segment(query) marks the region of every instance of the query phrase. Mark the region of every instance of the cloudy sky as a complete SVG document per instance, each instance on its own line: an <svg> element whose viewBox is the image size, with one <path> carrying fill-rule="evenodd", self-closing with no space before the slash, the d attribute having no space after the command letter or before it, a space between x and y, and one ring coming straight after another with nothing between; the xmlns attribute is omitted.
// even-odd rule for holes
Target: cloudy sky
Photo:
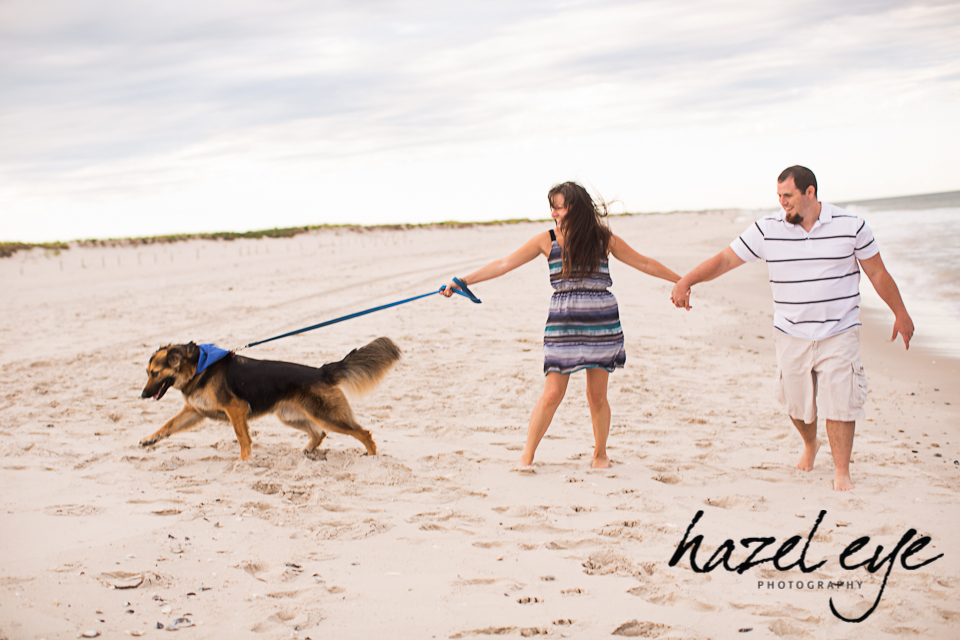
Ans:
<svg viewBox="0 0 960 640"><path fill-rule="evenodd" d="M574 178L629 211L775 206L775 176L787 165L802 163L817 172L823 199L839 201L960 189L960 3L885 0L580 2L574 1L298 1L0 0L0 240L42 241L353 222L368 224L548 216L545 193L552 184Z"/></svg>

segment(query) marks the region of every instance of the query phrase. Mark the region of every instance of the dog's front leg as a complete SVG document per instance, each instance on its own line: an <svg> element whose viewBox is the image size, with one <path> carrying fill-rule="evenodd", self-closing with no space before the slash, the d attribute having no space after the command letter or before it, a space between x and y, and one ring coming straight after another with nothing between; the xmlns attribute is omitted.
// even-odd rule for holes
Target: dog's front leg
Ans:
<svg viewBox="0 0 960 640"><path fill-rule="evenodd" d="M249 427L247 419L250 409L249 403L239 399L233 399L224 409L233 427L241 449L240 461L249 461L252 449L252 442L249 432Z"/></svg>
<svg viewBox="0 0 960 640"><path fill-rule="evenodd" d="M153 445L159 441L168 437L180 431L186 430L195 425L202 420L204 416L188 405L187 405L161 428L154 433L140 441L140 446L145 447Z"/></svg>

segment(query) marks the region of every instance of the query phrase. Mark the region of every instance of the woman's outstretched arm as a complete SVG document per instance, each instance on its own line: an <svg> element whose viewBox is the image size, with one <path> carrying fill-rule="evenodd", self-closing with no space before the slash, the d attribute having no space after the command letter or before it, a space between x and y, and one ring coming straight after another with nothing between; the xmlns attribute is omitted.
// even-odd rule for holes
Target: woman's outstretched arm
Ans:
<svg viewBox="0 0 960 640"><path fill-rule="evenodd" d="M620 261L646 274L674 283L679 280L680 276L654 259L641 255L634 250L620 237L612 234L609 247L611 254Z"/></svg>
<svg viewBox="0 0 960 640"><path fill-rule="evenodd" d="M549 232L544 232L533 237L517 250L502 259L496 260L461 278L467 285L471 285L501 276L532 260L541 254L549 255L551 242L549 236ZM457 285L451 281L441 295L448 297L453 294L453 289L458 289Z"/></svg>

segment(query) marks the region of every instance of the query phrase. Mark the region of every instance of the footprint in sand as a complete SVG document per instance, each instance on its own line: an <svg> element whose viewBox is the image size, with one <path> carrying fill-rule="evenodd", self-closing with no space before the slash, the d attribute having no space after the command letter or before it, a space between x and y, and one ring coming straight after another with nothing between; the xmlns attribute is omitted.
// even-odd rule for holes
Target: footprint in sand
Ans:
<svg viewBox="0 0 960 640"><path fill-rule="evenodd" d="M819 624L823 621L819 616L813 614L809 611L789 604L783 604L774 606L768 605L746 604L731 602L731 606L738 610L745 610L754 615L765 617L776 618L780 621L785 621L787 616L795 622L805 623Z"/></svg>
<svg viewBox="0 0 960 640"><path fill-rule="evenodd" d="M788 636L805 636L809 634L804 628L788 620L780 618L769 625L770 632L779 637Z"/></svg>
<svg viewBox="0 0 960 640"><path fill-rule="evenodd" d="M269 569L269 566L265 563L255 562L254 561L242 563L236 566L261 582L267 582L265 575Z"/></svg>
<svg viewBox="0 0 960 640"><path fill-rule="evenodd" d="M670 627L660 623L633 620L619 626L612 634L617 636L632 637L657 638L670 629Z"/></svg>
<svg viewBox="0 0 960 640"><path fill-rule="evenodd" d="M704 500L704 504L715 507L725 509L730 509L745 506L752 511L763 511L768 510L764 504L765 500L762 496L754 498L743 496L723 496L715 498L708 498Z"/></svg>
<svg viewBox="0 0 960 640"><path fill-rule="evenodd" d="M451 639L458 640L465 637L485 635L498 636L511 634L518 629L512 626L507 627L490 627L460 632L450 636Z"/></svg>
<svg viewBox="0 0 960 640"><path fill-rule="evenodd" d="M600 535L611 537L618 537L629 538L639 540L643 540L643 535L641 531L642 523L636 520L618 522L606 525L597 532Z"/></svg>
<svg viewBox="0 0 960 640"><path fill-rule="evenodd" d="M444 531L457 530L472 534L477 533L467 525L479 525L484 522L483 518L450 510L440 510L419 513L406 519L406 522L413 524L420 523L420 529L427 531Z"/></svg>
<svg viewBox="0 0 960 640"><path fill-rule="evenodd" d="M587 560L583 562L584 572L590 575L603 575L614 574L624 576L637 576L638 570L632 561L625 556L610 550L605 550L591 554Z"/></svg>
<svg viewBox="0 0 960 640"><path fill-rule="evenodd" d="M260 481L258 481L251 486L254 490L266 495L272 495L281 491L281 485L275 483L271 483Z"/></svg>
<svg viewBox="0 0 960 640"><path fill-rule="evenodd" d="M46 515L63 516L81 516L96 515L103 512L102 508L96 507L91 505L73 504L65 505L53 505L46 507L43 511Z"/></svg>
<svg viewBox="0 0 960 640"><path fill-rule="evenodd" d="M251 629L254 633L267 633L274 629L279 625L285 625L293 621L298 617L298 613L294 610L288 609L280 609L263 621L252 626Z"/></svg>
<svg viewBox="0 0 960 640"><path fill-rule="evenodd" d="M286 501L296 505L304 504L309 501L312 494L311 490L307 487L290 487L289 489L283 492L283 497Z"/></svg>

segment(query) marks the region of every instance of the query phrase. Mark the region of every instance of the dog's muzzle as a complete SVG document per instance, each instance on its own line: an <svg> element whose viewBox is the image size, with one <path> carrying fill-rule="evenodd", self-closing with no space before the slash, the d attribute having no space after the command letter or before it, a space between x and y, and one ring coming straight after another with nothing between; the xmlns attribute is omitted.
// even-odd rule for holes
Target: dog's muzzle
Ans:
<svg viewBox="0 0 960 640"><path fill-rule="evenodd" d="M159 389L155 393L148 387L144 389L141 395L142 398L149 398L151 397L155 400L160 400L173 383L173 379L165 379L160 385Z"/></svg>

